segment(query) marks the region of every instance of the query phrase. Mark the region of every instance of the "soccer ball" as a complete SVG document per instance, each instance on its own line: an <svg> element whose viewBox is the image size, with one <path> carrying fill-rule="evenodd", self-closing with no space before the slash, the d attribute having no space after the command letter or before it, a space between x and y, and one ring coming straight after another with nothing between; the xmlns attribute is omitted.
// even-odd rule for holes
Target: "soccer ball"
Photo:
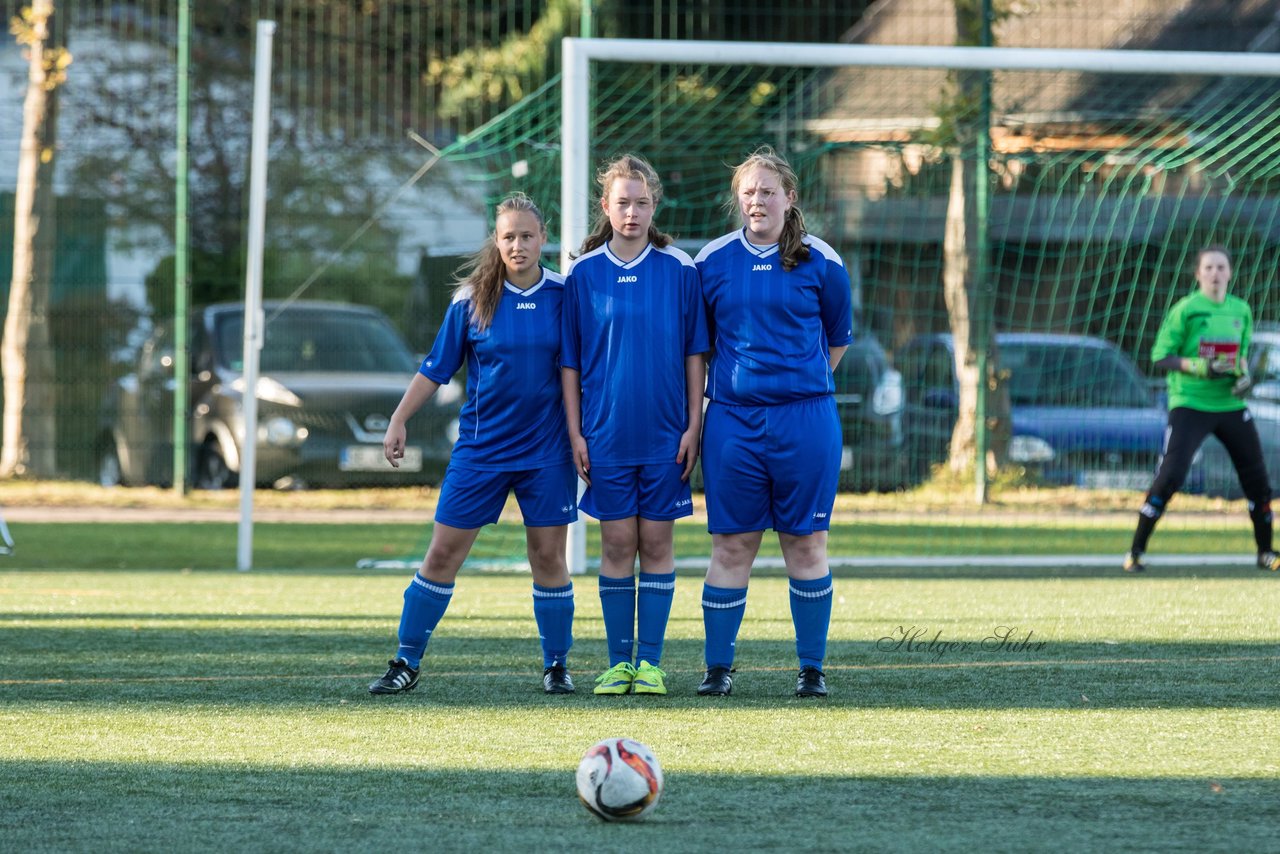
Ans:
<svg viewBox="0 0 1280 854"><path fill-rule="evenodd" d="M630 738L609 738L598 742L586 751L576 772L576 782L579 798L589 811L605 821L633 821L643 819L656 805L663 790L663 773L654 753L645 745Z"/></svg>

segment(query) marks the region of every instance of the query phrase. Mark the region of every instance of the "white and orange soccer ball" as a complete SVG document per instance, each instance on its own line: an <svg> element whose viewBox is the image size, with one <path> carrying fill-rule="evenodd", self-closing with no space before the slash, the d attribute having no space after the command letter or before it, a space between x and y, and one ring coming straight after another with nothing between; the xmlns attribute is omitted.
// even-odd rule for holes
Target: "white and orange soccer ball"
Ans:
<svg viewBox="0 0 1280 854"><path fill-rule="evenodd" d="M608 738L598 742L586 751L575 774L579 798L589 811L605 821L633 821L642 819L655 808L663 789L663 773L657 759L648 746L629 738Z"/></svg>

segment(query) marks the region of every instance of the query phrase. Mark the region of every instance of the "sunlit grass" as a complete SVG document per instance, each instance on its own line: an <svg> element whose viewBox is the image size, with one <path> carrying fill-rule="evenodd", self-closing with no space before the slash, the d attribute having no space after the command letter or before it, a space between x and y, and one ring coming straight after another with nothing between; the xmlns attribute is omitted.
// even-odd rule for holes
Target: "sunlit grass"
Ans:
<svg viewBox="0 0 1280 854"><path fill-rule="evenodd" d="M606 661L594 578L578 578L573 669L580 691L566 698L543 695L527 575L465 573L428 653L423 684L409 696L373 698L364 690L394 648L404 571L7 571L0 575L0 799L6 850L170 850L176 838L193 850L479 850L659 848L663 850L891 850L905 845L932 850L1155 849L1266 850L1280 813L1280 749L1274 737L1280 667L1280 580L1255 570L1210 569L1129 578L1112 571L985 573L966 569L839 573L827 668L833 695L824 703L794 698L794 648L784 579L765 573L753 580L731 698L698 698L702 639L698 573L680 574L663 664L673 692L667 697L595 697L586 689ZM575 802L571 773L586 745L613 733L635 737L654 747L669 777L663 801L650 820L637 827L602 826Z"/></svg>

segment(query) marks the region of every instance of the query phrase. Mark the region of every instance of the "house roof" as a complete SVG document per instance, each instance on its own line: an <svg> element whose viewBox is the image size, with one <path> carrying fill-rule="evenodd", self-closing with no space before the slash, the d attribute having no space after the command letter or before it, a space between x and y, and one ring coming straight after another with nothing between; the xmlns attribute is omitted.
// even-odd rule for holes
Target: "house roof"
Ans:
<svg viewBox="0 0 1280 854"><path fill-rule="evenodd" d="M1280 51L1280 0L1014 0L1011 13L996 26L995 41L999 46L1129 50ZM1259 96L1257 81L1166 76L1104 75L1074 72L995 72L992 95L995 124L1016 131L1019 127L1072 126L1116 127L1131 121L1143 122L1221 107L1221 102ZM939 69L848 68L829 75L822 87L823 115L809 127L828 139L848 141L902 140L937 123L938 107L946 98L947 73ZM953 45L956 40L954 0L880 0L840 39L847 43L872 44Z"/></svg>

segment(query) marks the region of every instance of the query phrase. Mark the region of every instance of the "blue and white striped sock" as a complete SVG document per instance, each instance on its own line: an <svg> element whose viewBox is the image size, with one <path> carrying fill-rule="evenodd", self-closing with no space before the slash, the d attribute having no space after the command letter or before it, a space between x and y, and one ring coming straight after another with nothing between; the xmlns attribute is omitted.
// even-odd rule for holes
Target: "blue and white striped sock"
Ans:
<svg viewBox="0 0 1280 854"><path fill-rule="evenodd" d="M790 605L796 636L796 649L801 667L809 666L821 670L825 656L833 598L833 586L832 577L829 571L823 578L809 580L790 579Z"/></svg>
<svg viewBox="0 0 1280 854"><path fill-rule="evenodd" d="M544 658L544 668L557 664L566 665L568 653L572 645L572 625L574 613L573 583L559 587L546 587L533 583L533 608Z"/></svg>
<svg viewBox="0 0 1280 854"><path fill-rule="evenodd" d="M707 667L732 667L735 655L736 637L744 617L747 598L747 588L723 588L704 583L702 598L705 638L705 659Z"/></svg>
<svg viewBox="0 0 1280 854"><path fill-rule="evenodd" d="M646 661L655 666L660 665L675 586L675 570L664 573L652 573L640 572L638 580L637 603L637 641L636 662Z"/></svg>
<svg viewBox="0 0 1280 854"><path fill-rule="evenodd" d="M403 659L414 669L419 669L421 660L431 635L448 607L455 585L431 582L416 573L404 594L404 603L398 635L399 647L395 657Z"/></svg>
<svg viewBox="0 0 1280 854"><path fill-rule="evenodd" d="M635 631L636 588L634 575L623 578L612 578L601 575L598 580L603 617L611 667L622 662L631 663Z"/></svg>

